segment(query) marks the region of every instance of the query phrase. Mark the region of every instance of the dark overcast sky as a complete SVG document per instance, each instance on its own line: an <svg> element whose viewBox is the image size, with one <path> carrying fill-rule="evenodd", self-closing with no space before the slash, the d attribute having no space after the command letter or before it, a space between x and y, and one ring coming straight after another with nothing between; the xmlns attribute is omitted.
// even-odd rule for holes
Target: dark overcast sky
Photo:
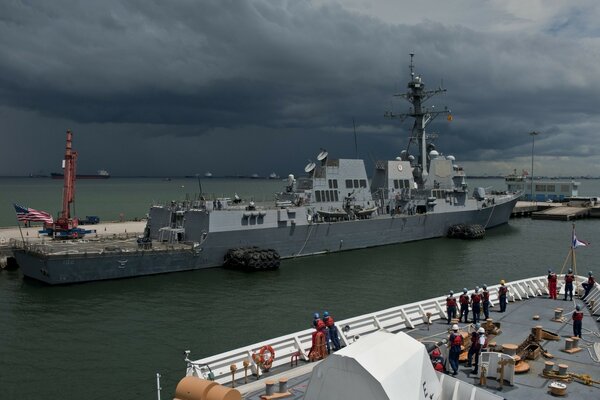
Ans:
<svg viewBox="0 0 600 400"><path fill-rule="evenodd" d="M67 128L73 129L81 173L107 168L113 175L187 175L212 171L214 175L297 172L324 147L336 158L354 156L353 117L356 122L360 155L365 159L395 157L405 145L411 124L383 119L385 110L406 111L408 104L390 96L405 90L410 52L414 52L417 71L431 89L443 82L449 93L430 100L430 104L451 107L455 119L450 123L441 118L430 125L430 131L439 132L438 150L455 156L470 174L507 174L514 169L531 168L531 130L541 131L535 142L535 173L547 175L600 175L599 149L600 69L600 6L598 1L517 1L513 0L397 1L218 0L178 1L143 0L84 2L73 0L0 1L0 176L59 171Z"/></svg>

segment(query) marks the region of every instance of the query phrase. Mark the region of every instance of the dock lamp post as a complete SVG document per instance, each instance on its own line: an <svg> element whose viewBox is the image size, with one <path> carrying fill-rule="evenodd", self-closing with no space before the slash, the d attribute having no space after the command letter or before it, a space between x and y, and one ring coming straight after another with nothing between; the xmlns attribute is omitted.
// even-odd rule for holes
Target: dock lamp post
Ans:
<svg viewBox="0 0 600 400"><path fill-rule="evenodd" d="M534 151L535 137L540 134L540 132L534 131L533 131L528 134L532 137L532 141L531 162L531 190L530 194L532 203L534 200L533 194L534 190Z"/></svg>

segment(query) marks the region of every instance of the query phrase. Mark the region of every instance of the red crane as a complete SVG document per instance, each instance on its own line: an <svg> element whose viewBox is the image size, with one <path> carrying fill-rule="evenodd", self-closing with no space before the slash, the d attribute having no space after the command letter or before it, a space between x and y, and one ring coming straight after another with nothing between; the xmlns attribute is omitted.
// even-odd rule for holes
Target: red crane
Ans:
<svg viewBox="0 0 600 400"><path fill-rule="evenodd" d="M77 220L71 220L71 206L74 202L75 192L76 168L77 152L72 150L72 130L66 130L66 141L65 156L63 161L64 177L63 198L62 211L57 220L56 225L62 229L69 229L77 226Z"/></svg>
<svg viewBox="0 0 600 400"><path fill-rule="evenodd" d="M77 152L72 150L72 137L73 135L71 130L66 130L66 141L65 156L63 162L64 176L63 199L62 210L54 225L46 226L44 232L56 239L69 239L80 238L88 233L92 233L93 231L78 228L78 218L72 218L71 212L71 208L74 202L75 196L76 164L77 156Z"/></svg>

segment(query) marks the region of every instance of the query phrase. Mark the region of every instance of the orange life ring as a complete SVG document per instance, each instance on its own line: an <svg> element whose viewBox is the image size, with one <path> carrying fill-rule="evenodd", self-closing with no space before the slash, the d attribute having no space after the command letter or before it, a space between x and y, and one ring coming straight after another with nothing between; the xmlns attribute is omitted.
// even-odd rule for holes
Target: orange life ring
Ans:
<svg viewBox="0 0 600 400"><path fill-rule="evenodd" d="M257 354L254 354L254 358L257 363L262 366L262 369L266 371L270 369L272 365L275 358L275 352L272 346L266 345L261 348Z"/></svg>

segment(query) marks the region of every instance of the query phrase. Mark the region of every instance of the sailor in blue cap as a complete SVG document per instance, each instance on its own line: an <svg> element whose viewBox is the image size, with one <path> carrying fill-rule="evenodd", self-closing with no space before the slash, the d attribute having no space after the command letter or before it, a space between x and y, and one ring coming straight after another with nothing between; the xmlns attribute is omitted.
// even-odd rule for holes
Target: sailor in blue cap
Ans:
<svg viewBox="0 0 600 400"><path fill-rule="evenodd" d="M319 319L320 320L320 314L315 312L313 316L313 323L312 323L314 328L316 329L318 324Z"/></svg>
<svg viewBox="0 0 600 400"><path fill-rule="evenodd" d="M329 354L331 351L330 341L333 348L335 352L341 348L339 340L338 331L333 318L326 310L323 314L323 321L327 328L326 338L327 348Z"/></svg>
<svg viewBox="0 0 600 400"><path fill-rule="evenodd" d="M571 301L573 298L573 283L575 279L574 274L573 276L573 271L570 267L567 273L564 278L565 284L565 293L564 300L566 301L569 294Z"/></svg>

